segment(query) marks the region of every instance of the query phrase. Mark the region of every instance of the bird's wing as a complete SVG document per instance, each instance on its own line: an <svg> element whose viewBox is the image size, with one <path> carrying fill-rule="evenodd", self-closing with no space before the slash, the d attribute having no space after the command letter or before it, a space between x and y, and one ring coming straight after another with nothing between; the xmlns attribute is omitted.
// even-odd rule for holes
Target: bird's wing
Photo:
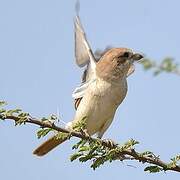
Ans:
<svg viewBox="0 0 180 180"><path fill-rule="evenodd" d="M80 67L86 66L86 68L83 75L82 84L75 89L72 95L74 99L81 98L83 97L86 90L94 79L95 79L96 75L96 70L95 72L96 66L96 60L88 42L79 17L77 10L78 11L76 8L76 12L77 14L74 21L75 33L75 52L76 64Z"/></svg>
<svg viewBox="0 0 180 180"><path fill-rule="evenodd" d="M76 88L75 89L72 95L73 98L75 99L83 97L86 90L91 83L91 81L83 83Z"/></svg>
<svg viewBox="0 0 180 180"><path fill-rule="evenodd" d="M95 61L94 55L88 42L86 38L86 36L80 21L80 19L78 15L77 14L74 21L75 33L75 52L76 62L79 67L82 67L88 64L89 63L91 64L91 68L94 69L95 69L96 63L96 59Z"/></svg>

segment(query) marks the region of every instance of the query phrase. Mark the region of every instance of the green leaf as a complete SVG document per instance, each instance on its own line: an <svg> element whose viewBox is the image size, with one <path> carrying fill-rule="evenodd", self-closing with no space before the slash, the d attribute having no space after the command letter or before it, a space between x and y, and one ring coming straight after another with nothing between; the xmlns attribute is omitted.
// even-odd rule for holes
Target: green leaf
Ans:
<svg viewBox="0 0 180 180"><path fill-rule="evenodd" d="M121 151L128 149L132 149L134 145L139 144L139 142L133 139L131 139L125 143L121 146L119 148L120 152Z"/></svg>
<svg viewBox="0 0 180 180"><path fill-rule="evenodd" d="M83 146L79 148L79 152L85 151L89 151L90 149L90 147L88 146Z"/></svg>
<svg viewBox="0 0 180 180"><path fill-rule="evenodd" d="M104 157L100 157L95 160L94 161L91 166L92 169L93 167L93 171L94 170L104 164L105 160L105 158Z"/></svg>
<svg viewBox="0 0 180 180"><path fill-rule="evenodd" d="M29 115L29 113L25 112L23 112L19 114L18 117L28 117Z"/></svg>
<svg viewBox="0 0 180 180"><path fill-rule="evenodd" d="M56 139L62 139L60 140L65 139L72 137L71 136L71 134L69 133L58 132L57 134L56 132Z"/></svg>
<svg viewBox="0 0 180 180"><path fill-rule="evenodd" d="M78 149L79 147L84 145L87 141L88 140L82 140L84 139L81 140L71 148L74 149Z"/></svg>
<svg viewBox="0 0 180 180"><path fill-rule="evenodd" d="M70 156L70 160L71 162L75 160L84 154L80 153L76 153Z"/></svg>
<svg viewBox="0 0 180 180"><path fill-rule="evenodd" d="M3 106L8 104L4 101L0 101L0 106Z"/></svg>
<svg viewBox="0 0 180 180"><path fill-rule="evenodd" d="M92 146L89 152L89 154L93 154L99 147L98 146L94 146L93 148Z"/></svg>
<svg viewBox="0 0 180 180"><path fill-rule="evenodd" d="M173 60L174 62L174 59L172 58L168 57L164 59L160 65L160 68L165 71L167 72L171 72L177 68L177 64L174 64Z"/></svg>
<svg viewBox="0 0 180 180"><path fill-rule="evenodd" d="M143 170L145 171L149 171L151 173L156 173L164 170L162 169L164 168L162 168L158 166L148 166Z"/></svg>
<svg viewBox="0 0 180 180"><path fill-rule="evenodd" d="M167 168L173 168L177 166L179 161L180 161L180 155L179 155L175 156L175 157L171 159L171 161L167 166Z"/></svg>
<svg viewBox="0 0 180 180"><path fill-rule="evenodd" d="M89 154L85 155L79 158L80 163L81 162L85 162L89 160L90 160L96 156L96 154Z"/></svg>
<svg viewBox="0 0 180 180"><path fill-rule="evenodd" d="M180 161L180 155L178 155L174 157L173 160L177 162Z"/></svg>
<svg viewBox="0 0 180 180"><path fill-rule="evenodd" d="M148 59L143 59L143 60L139 62L143 65L144 69L144 70L148 70L154 67L155 66L155 62Z"/></svg>
<svg viewBox="0 0 180 180"><path fill-rule="evenodd" d="M22 117L26 117L24 116L29 115L29 114L24 115L26 114L24 113L19 113L23 111L20 109L12 109L14 110L10 110L6 111L6 115L9 116L13 116L14 114L18 114L18 116ZM23 115L22 116L22 114L23 114Z"/></svg>
<svg viewBox="0 0 180 180"><path fill-rule="evenodd" d="M45 136L51 131L53 130L50 128L46 128L38 130L37 135L38 139Z"/></svg>
<svg viewBox="0 0 180 180"><path fill-rule="evenodd" d="M0 113L5 113L7 111L4 109L0 109Z"/></svg>
<svg viewBox="0 0 180 180"><path fill-rule="evenodd" d="M153 152L149 151L146 151L142 153L138 153L140 154L138 155L144 157L142 156L151 157L159 158L155 156Z"/></svg>
<svg viewBox="0 0 180 180"><path fill-rule="evenodd" d="M1 120L5 120L6 116L6 110L4 109L0 109L0 118Z"/></svg>
<svg viewBox="0 0 180 180"><path fill-rule="evenodd" d="M87 120L87 116L83 117L80 121L76 122L77 123L73 126L73 130L78 131L80 131L86 128Z"/></svg>

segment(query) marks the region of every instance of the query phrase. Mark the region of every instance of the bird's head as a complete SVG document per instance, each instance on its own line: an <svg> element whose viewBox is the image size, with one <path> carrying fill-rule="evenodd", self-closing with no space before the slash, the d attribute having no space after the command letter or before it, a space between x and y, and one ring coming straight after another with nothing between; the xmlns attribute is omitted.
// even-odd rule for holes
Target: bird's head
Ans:
<svg viewBox="0 0 180 180"><path fill-rule="evenodd" d="M100 59L97 63L97 65L96 72L99 77L102 78L106 80L118 80L126 76L129 69L135 60L136 61L137 61L143 58L143 56L141 54L135 53L130 49L124 48L113 48L109 50L100 58Z"/></svg>

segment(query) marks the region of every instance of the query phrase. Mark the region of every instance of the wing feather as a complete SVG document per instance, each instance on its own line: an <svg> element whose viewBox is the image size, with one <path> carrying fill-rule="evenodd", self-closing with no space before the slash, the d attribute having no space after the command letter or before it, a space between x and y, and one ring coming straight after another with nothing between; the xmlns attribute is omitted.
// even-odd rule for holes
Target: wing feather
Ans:
<svg viewBox="0 0 180 180"><path fill-rule="evenodd" d="M86 38L86 36L80 21L80 19L78 15L76 15L74 23L75 29L75 52L76 62L79 67L82 67L86 65L90 62L93 69L95 69L96 63L96 61L93 54L89 44Z"/></svg>
<svg viewBox="0 0 180 180"><path fill-rule="evenodd" d="M78 14L79 8L79 4L77 1L76 6L76 14L74 22L75 33L74 31L75 39L75 53L76 63L79 67L83 67L86 66L83 76L82 84L75 89L72 95L75 100L83 97L87 89L91 83L96 77L96 60L89 44L87 40L85 32L81 23L80 18Z"/></svg>

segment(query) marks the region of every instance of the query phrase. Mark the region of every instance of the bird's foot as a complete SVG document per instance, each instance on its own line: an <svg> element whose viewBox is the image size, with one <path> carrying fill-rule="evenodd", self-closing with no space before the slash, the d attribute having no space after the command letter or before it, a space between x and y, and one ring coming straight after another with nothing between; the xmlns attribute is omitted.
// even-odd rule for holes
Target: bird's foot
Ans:
<svg viewBox="0 0 180 180"><path fill-rule="evenodd" d="M113 140L109 139L104 139L103 141L102 139L102 144L104 144L110 148L115 148L117 145Z"/></svg>
<svg viewBox="0 0 180 180"><path fill-rule="evenodd" d="M88 132L87 129L81 129L80 131L84 136L88 138L91 137Z"/></svg>

